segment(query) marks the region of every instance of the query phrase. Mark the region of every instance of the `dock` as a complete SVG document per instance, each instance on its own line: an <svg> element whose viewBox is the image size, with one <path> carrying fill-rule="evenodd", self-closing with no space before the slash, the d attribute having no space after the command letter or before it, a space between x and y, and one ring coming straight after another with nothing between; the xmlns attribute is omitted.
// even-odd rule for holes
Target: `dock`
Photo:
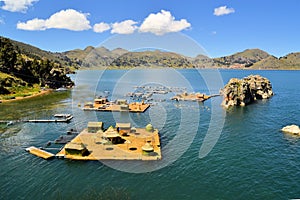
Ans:
<svg viewBox="0 0 300 200"><path fill-rule="evenodd" d="M12 125L16 123L69 123L73 118L74 117L70 114L55 114L53 119L38 119L20 120L0 120L0 123L5 123L7 126Z"/></svg>
<svg viewBox="0 0 300 200"><path fill-rule="evenodd" d="M71 121L72 118L73 120L73 116L68 116L70 117L59 119L35 119L27 120L23 120L23 122L38 123L67 123Z"/></svg>
<svg viewBox="0 0 300 200"><path fill-rule="evenodd" d="M47 160L55 157L55 155L51 153L36 147L32 146L27 148L26 147L26 151L34 155L42 158Z"/></svg>

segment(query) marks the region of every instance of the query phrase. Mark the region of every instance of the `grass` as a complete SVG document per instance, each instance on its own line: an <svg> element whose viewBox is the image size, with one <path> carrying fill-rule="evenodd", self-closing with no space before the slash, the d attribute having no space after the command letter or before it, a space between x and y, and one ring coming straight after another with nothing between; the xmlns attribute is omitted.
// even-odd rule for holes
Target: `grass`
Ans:
<svg viewBox="0 0 300 200"><path fill-rule="evenodd" d="M0 95L0 99L5 100L14 99L18 97L25 97L34 95L39 93L41 90L40 86L37 84L36 84L32 86L34 87L24 86L15 86L10 88L6 88L10 90L11 92L11 94L4 95Z"/></svg>

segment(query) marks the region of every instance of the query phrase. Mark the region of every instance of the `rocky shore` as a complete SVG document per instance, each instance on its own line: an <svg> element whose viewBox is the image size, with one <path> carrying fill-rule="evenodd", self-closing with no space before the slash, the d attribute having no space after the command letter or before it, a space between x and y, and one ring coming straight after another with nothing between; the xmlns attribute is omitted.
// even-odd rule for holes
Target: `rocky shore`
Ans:
<svg viewBox="0 0 300 200"><path fill-rule="evenodd" d="M259 75L251 75L242 79L232 78L225 86L221 91L221 95L222 94L224 99L223 100L222 105L226 107L235 106L245 106L254 102L258 99L267 99L273 96L272 86L269 80L266 78Z"/></svg>

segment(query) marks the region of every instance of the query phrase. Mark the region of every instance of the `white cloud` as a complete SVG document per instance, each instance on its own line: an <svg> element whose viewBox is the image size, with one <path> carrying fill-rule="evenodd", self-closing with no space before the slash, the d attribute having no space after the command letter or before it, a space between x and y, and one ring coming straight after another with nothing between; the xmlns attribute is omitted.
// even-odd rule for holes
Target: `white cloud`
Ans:
<svg viewBox="0 0 300 200"><path fill-rule="evenodd" d="M62 10L54 14L48 19L45 20L36 18L28 21L26 22L18 22L17 27L18 29L27 30L44 30L52 28L61 29L65 29L74 31L78 31L87 30L91 28L90 23L87 18L88 14L79 12L75 10L71 9L66 9L68 10Z"/></svg>
<svg viewBox="0 0 300 200"><path fill-rule="evenodd" d="M161 12L155 14L151 13L147 18L145 18L142 24L139 29L140 32L149 32L153 33L157 35L163 35L170 32L178 32L185 29L189 28L191 25L186 19L176 20L175 21L175 17L173 17L169 11L161 10Z"/></svg>
<svg viewBox="0 0 300 200"><path fill-rule="evenodd" d="M30 6L35 2L39 1L37 0L0 0L1 3L1 1L5 4L1 7L4 11L5 10L13 12L25 12L28 8Z"/></svg>
<svg viewBox="0 0 300 200"><path fill-rule="evenodd" d="M214 15L219 16L230 14L235 12L236 11L232 8L227 8L227 6L220 6L222 7L215 8L214 11Z"/></svg>
<svg viewBox="0 0 300 200"><path fill-rule="evenodd" d="M112 26L112 28L111 33L124 34L130 34L134 33L134 32L138 27L135 25L138 23L132 20L125 20L125 21L113 23Z"/></svg>
<svg viewBox="0 0 300 200"><path fill-rule="evenodd" d="M111 28L109 24L102 22L101 23L95 24L93 27L94 32L101 33L110 29Z"/></svg>
<svg viewBox="0 0 300 200"><path fill-rule="evenodd" d="M21 22L18 22L17 27L18 29L34 31L35 30L46 30L45 20L40 19L36 18L31 20L30 20L25 23Z"/></svg>
<svg viewBox="0 0 300 200"><path fill-rule="evenodd" d="M216 31L212 31L212 35L216 35L218 33Z"/></svg>

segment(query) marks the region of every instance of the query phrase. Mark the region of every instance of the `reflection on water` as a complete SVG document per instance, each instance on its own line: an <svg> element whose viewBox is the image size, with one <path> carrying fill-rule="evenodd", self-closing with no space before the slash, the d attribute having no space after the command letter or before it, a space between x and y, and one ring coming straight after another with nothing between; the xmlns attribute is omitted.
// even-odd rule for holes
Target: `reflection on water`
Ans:
<svg viewBox="0 0 300 200"><path fill-rule="evenodd" d="M33 116L37 117L41 114L46 114L48 111L60 106L67 106L65 102L59 102L63 99L70 98L71 94L70 90L65 92L55 92L41 96L36 97L31 99L27 99L9 102L7 103L1 103L0 106L0 120L15 120Z"/></svg>
<svg viewBox="0 0 300 200"><path fill-rule="evenodd" d="M144 81L161 82L167 86L180 86L179 78L188 82L188 89L198 92L209 92L204 81L195 70L179 70L177 75L178 79L168 80L168 72L156 70L150 72L146 70L131 71L117 70L103 72L95 71L82 71L77 78L76 88L70 93L56 93L49 96L40 97L29 101L15 102L0 105L0 119L44 118L56 113L70 113L74 114L74 120L68 124L33 124L27 123L13 125L0 136L0 189L1 199L84 199L113 197L120 199L185 199L286 199L299 198L300 190L299 186L300 168L300 147L299 138L286 135L280 131L281 127L291 124L300 124L300 111L298 107L300 95L298 91L300 71L241 71L227 70L221 71L222 77L226 83L232 77L241 78L250 74L259 74L270 79L276 95L267 101L261 101L243 108L232 108L226 111L225 124L220 137L213 149L205 158L199 159L199 149L202 144L210 123L212 105L210 100L201 104L189 102L174 102L170 101L156 102L154 106L142 114L127 113L85 112L78 107L78 103L82 103L90 100L103 91L111 91L109 98L125 98L123 95L134 90L134 86L149 84ZM72 127L80 131L86 126L88 121L104 121L105 129L117 121L129 121L135 126L144 126L148 123L152 123L160 129L161 143L163 150L178 135L188 134L194 137L187 151L179 158L168 166L159 170L147 173L133 174L113 169L101 162L82 162L56 159L48 161L30 155L23 150L29 146L43 146L49 141L53 141ZM130 162L122 161L114 163L120 166L142 166L146 168L153 164L146 162ZM184 111L188 111L186 123L188 128L179 133L180 120ZM182 148L181 144L185 145L186 140L182 140L176 148ZM162 152L163 162L168 159L167 154ZM143 82L132 77L143 77ZM194 121L195 116L199 117L199 123ZM214 109L223 111L221 106ZM189 131L196 127L196 131ZM213 125L218 127L218 122Z"/></svg>

